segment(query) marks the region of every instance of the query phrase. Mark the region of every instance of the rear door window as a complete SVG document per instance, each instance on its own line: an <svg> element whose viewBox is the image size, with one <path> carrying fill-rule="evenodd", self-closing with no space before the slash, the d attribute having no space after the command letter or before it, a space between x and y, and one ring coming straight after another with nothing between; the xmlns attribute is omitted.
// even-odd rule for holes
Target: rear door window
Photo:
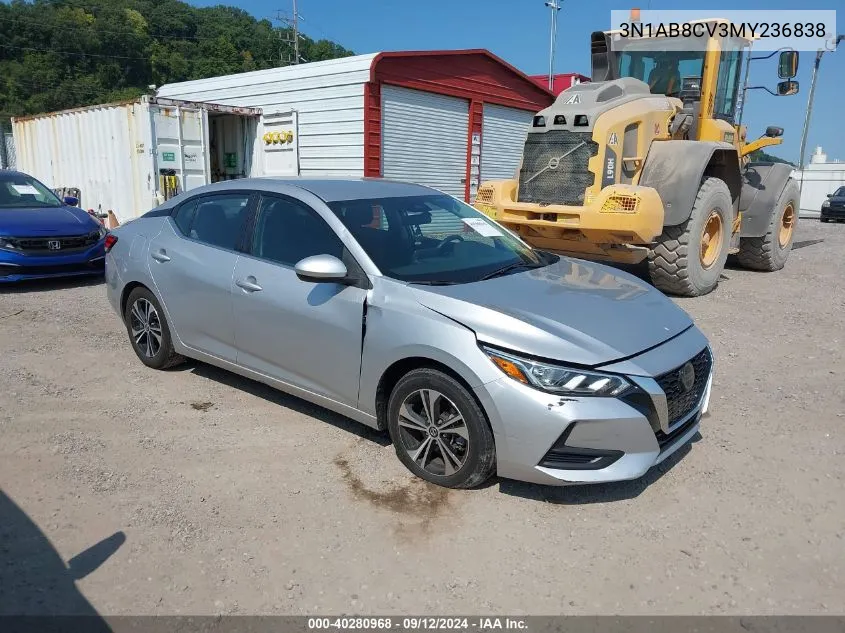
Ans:
<svg viewBox="0 0 845 633"><path fill-rule="evenodd" d="M190 201L182 205L177 212L174 220L180 231L188 237L213 246L235 251L248 219L250 193L235 193L202 197L195 201Z"/></svg>

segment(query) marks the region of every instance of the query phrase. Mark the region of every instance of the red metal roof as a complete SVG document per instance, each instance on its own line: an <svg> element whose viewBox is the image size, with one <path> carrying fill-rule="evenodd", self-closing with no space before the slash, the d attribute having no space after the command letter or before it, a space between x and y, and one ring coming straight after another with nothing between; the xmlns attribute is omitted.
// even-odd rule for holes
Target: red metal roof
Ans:
<svg viewBox="0 0 845 633"><path fill-rule="evenodd" d="M402 51L379 53L373 60L371 67L371 81L391 84L492 103L535 111L547 107L555 96L544 86L536 83L524 73L486 49L465 49L461 50Z"/></svg>

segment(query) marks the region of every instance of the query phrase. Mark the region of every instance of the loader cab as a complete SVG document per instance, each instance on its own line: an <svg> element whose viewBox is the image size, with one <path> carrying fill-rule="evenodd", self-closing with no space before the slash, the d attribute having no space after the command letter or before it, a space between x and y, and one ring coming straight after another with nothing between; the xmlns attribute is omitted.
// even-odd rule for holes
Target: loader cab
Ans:
<svg viewBox="0 0 845 633"><path fill-rule="evenodd" d="M752 41L742 37L720 37L720 31L729 24L722 19L697 23L697 33L704 33L705 37L647 37L634 33L624 38L618 30L593 34L592 42L594 81L624 77L633 77L646 83L652 93L680 99L685 110L694 114L697 123L689 133L689 138L699 140L731 140L739 102L741 71Z"/></svg>

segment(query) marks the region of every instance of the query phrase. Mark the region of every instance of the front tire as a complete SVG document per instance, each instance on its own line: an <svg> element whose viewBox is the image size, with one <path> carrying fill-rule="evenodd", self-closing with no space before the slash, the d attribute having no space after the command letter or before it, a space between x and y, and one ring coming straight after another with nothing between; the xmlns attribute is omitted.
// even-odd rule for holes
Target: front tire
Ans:
<svg viewBox="0 0 845 633"><path fill-rule="evenodd" d="M165 369L184 361L183 357L176 353L173 346L168 324L163 310L159 302L150 290L144 287L136 287L130 294L126 302L124 320L133 349L138 357L146 366L156 369Z"/></svg>
<svg viewBox="0 0 845 633"><path fill-rule="evenodd" d="M790 180L779 197L773 210L766 234L761 237L741 238L737 260L743 267L753 270L770 272L782 269L787 261L793 242L795 226L798 220L798 213L799 189L796 181Z"/></svg>
<svg viewBox="0 0 845 633"><path fill-rule="evenodd" d="M733 216L733 205L729 189L721 179L711 177L705 179L700 186L689 219L681 225L665 228L656 245L649 251L648 262L651 283L666 294L691 297L707 294L714 289L724 268L728 253Z"/></svg>
<svg viewBox="0 0 845 633"><path fill-rule="evenodd" d="M421 368L410 372L400 379L391 394L388 404L388 428L398 458L412 473L429 482L449 488L471 488L479 485L491 477L495 471L495 444L491 428L483 411L467 389L451 376L435 369Z"/></svg>

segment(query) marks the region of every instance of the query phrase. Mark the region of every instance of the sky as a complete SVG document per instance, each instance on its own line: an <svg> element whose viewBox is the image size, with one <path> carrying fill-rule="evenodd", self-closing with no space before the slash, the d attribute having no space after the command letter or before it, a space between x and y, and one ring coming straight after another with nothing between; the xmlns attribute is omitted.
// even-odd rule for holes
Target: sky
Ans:
<svg viewBox="0 0 845 633"><path fill-rule="evenodd" d="M529 75L548 73L550 10L539 0L297 0L302 32L315 39L328 38L357 53L397 50L416 50L486 48ZM711 0L702 3L674 0L642 0L625 5L617 0L562 0L562 9L559 13L555 73L575 72L590 76L589 36L592 31L609 29L611 10L626 10L634 6L644 9L701 9L701 17L718 17L718 9L757 9L769 12L780 9L836 9L838 33L845 33L845 0L815 0L808 5L794 0ZM748 127L748 139L757 138L769 124L784 128L783 144L766 150L798 164L801 133L807 108L814 52L801 50L798 77L800 93L787 97L775 97L761 90L750 91L743 121ZM838 51L825 54L821 62L805 158L807 162L816 145L821 145L829 158L845 160L845 45L843 41ZM196 5L235 4L259 18L273 18L278 10L292 12L292 0L189 0ZM777 54L770 59L752 62L749 85L766 85L773 90L777 80Z"/></svg>

